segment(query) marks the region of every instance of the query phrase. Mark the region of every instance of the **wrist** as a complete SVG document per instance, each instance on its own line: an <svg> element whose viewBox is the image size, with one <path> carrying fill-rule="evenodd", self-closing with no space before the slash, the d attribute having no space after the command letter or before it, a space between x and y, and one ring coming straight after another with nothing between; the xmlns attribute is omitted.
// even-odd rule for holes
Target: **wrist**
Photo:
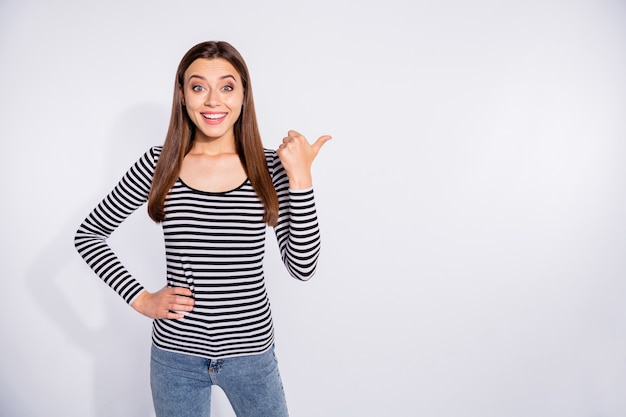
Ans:
<svg viewBox="0 0 626 417"><path fill-rule="evenodd" d="M142 313L146 298L149 294L147 290L146 291L145 289L140 292L130 304L134 309Z"/></svg>
<svg viewBox="0 0 626 417"><path fill-rule="evenodd" d="M312 183L312 178L309 174L308 176L294 177L289 177L289 188L295 190L311 188L313 184Z"/></svg>

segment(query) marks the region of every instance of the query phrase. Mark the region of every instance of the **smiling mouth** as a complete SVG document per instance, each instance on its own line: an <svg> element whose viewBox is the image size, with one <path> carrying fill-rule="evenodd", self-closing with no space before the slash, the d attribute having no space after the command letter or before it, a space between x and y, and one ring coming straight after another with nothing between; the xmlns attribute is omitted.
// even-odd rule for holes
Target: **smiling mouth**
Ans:
<svg viewBox="0 0 626 417"><path fill-rule="evenodd" d="M212 120L216 120L224 118L228 114L224 113L211 113L213 114L202 113L202 115L205 119Z"/></svg>

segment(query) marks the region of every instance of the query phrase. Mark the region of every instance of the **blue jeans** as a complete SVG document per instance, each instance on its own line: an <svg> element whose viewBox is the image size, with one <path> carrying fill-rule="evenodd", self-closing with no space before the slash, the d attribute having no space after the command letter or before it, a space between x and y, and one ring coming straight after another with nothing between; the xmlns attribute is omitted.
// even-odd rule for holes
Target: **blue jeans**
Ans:
<svg viewBox="0 0 626 417"><path fill-rule="evenodd" d="M152 344L151 355L151 386L154 405L157 417L210 417L211 388L214 384L222 388L238 417L288 417L287 406L273 346L266 352L261 354L213 360L200 357L162 350Z"/></svg>

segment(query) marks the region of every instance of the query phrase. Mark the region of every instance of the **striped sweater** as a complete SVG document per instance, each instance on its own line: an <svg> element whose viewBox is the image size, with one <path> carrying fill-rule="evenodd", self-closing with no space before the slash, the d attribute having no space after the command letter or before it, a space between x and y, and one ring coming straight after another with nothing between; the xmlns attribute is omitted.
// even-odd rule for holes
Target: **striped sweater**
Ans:
<svg viewBox="0 0 626 417"><path fill-rule="evenodd" d="M160 348L214 359L266 352L273 342L274 334L269 301L264 282L263 266L266 226L262 219L264 209L248 180L234 190L218 193L204 192L190 188L179 179L173 186L165 200L165 219L162 223L165 243L167 286L190 288L195 300L194 308L181 319L158 319L153 322L152 341ZM116 186L83 221L75 235L75 248L98 276L130 304L144 288L121 263L106 239L131 213L147 202L154 169L161 151L161 146L155 146L146 152L127 172ZM265 150L266 160L279 200L279 220L274 229L283 263L292 276L306 281L314 274L320 249L320 239L313 190L290 190L286 173L274 150Z"/></svg>

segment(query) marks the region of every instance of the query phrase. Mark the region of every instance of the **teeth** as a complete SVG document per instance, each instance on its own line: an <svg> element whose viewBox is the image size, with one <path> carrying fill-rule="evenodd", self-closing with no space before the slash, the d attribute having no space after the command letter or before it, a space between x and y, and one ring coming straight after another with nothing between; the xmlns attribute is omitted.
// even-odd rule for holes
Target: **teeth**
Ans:
<svg viewBox="0 0 626 417"><path fill-rule="evenodd" d="M203 114L203 117L208 119L212 119L213 120L225 117L226 114L224 113L222 114Z"/></svg>

